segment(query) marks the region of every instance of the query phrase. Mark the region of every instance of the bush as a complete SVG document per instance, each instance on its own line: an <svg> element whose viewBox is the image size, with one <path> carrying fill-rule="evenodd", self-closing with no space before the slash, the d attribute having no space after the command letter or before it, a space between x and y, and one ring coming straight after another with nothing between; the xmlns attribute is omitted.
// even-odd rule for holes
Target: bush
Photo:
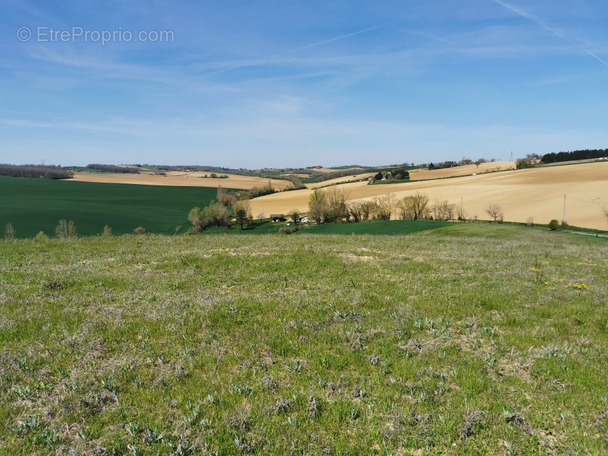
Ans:
<svg viewBox="0 0 608 456"><path fill-rule="evenodd" d="M5 229L5 239L11 241L15 240L16 236L16 231L14 227L11 223L7 223Z"/></svg>
<svg viewBox="0 0 608 456"><path fill-rule="evenodd" d="M302 229L301 226L297 225L292 225L294 226L285 226L280 228L279 231L280 234L292 234Z"/></svg>
<svg viewBox="0 0 608 456"><path fill-rule="evenodd" d="M134 233L138 235L145 235L146 233L146 231L144 227L140 226L133 230Z"/></svg>
<svg viewBox="0 0 608 456"><path fill-rule="evenodd" d="M103 234L101 234L105 237L111 237L112 235L112 229L110 226L106 225L105 225L103 230Z"/></svg>
<svg viewBox="0 0 608 456"><path fill-rule="evenodd" d="M559 224L558 220L554 219L550 221L548 226L551 231L555 231L559 229Z"/></svg>
<svg viewBox="0 0 608 456"><path fill-rule="evenodd" d="M35 241L40 242L44 242L49 240L49 237L42 231L41 231L34 237Z"/></svg>
<svg viewBox="0 0 608 456"><path fill-rule="evenodd" d="M55 233L58 238L62 239L66 239L73 238L77 237L77 231L73 220L65 221L67 220L63 219L59 220L58 224L55 229Z"/></svg>
<svg viewBox="0 0 608 456"><path fill-rule="evenodd" d="M193 208L188 215L188 219L192 224L194 233L197 233L211 226L225 226L230 228L231 224L230 219L230 214L227 208L219 202L213 202L208 206L204 207L202 210L197 207Z"/></svg>

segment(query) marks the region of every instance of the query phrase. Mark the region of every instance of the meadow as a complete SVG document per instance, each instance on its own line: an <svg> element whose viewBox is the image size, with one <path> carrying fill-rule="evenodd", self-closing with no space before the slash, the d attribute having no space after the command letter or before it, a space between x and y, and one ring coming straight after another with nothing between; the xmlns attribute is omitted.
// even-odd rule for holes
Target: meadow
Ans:
<svg viewBox="0 0 608 456"><path fill-rule="evenodd" d="M455 224L406 236L330 235L188 236L132 235L73 239L0 241L0 454L20 455L67 454L215 454L345 454L412 455L435 454L603 454L608 452L608 386L605 371L608 355L608 244L605 239L507 225Z"/></svg>
<svg viewBox="0 0 608 456"><path fill-rule="evenodd" d="M216 197L217 189L200 187L177 187L59 181L43 179L0 177L0 227L3 231L6 224L10 223L15 227L17 236L21 238L34 237L40 230L53 237L59 219L73 220L80 235L94 235L102 233L105 225L110 226L114 234L132 233L135 228L143 226L147 232L156 233L175 234L177 226L181 227L177 232L185 232L190 226L187 217L191 207L204 206Z"/></svg>

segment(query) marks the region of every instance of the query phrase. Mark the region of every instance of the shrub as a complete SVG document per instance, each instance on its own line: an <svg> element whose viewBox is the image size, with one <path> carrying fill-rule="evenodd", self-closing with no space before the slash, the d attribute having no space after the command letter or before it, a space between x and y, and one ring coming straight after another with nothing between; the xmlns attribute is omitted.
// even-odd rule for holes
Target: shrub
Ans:
<svg viewBox="0 0 608 456"><path fill-rule="evenodd" d="M558 220L554 219L550 221L548 226L551 231L555 231L559 229L559 224Z"/></svg>
<svg viewBox="0 0 608 456"><path fill-rule="evenodd" d="M228 193L220 186L218 186L217 191L217 201L226 207L230 207L235 205L237 201L237 198L233 195Z"/></svg>
<svg viewBox="0 0 608 456"><path fill-rule="evenodd" d="M65 221L67 220L63 219L59 220L58 224L55 229L55 233L58 238L63 239L73 238L77 237L77 231L73 220Z"/></svg>
<svg viewBox="0 0 608 456"><path fill-rule="evenodd" d="M211 226L225 226L230 228L231 224L230 219L230 214L225 206L218 202L212 202L210 205L205 207L201 210L200 208L196 207L191 210L188 216L188 220L192 223L193 228L193 232L197 233Z"/></svg>
<svg viewBox="0 0 608 456"><path fill-rule="evenodd" d="M279 231L280 234L292 234L300 230L302 226L298 225L294 225L292 226L285 226L280 228Z"/></svg>
<svg viewBox="0 0 608 456"><path fill-rule="evenodd" d="M146 231L144 227L140 226L133 230L134 233L138 235L145 235L146 233Z"/></svg>
<svg viewBox="0 0 608 456"><path fill-rule="evenodd" d="M39 242L48 241L49 239L49 237L42 231L41 231L34 237L35 241Z"/></svg>
<svg viewBox="0 0 608 456"><path fill-rule="evenodd" d="M531 168L535 166L535 160L529 159L530 158L527 158L523 159L518 159L516 162L516 168L519 169Z"/></svg>
<svg viewBox="0 0 608 456"><path fill-rule="evenodd" d="M112 236L112 229L110 226L106 225L105 225L103 230L103 234L101 234L105 237L109 237Z"/></svg>
<svg viewBox="0 0 608 456"><path fill-rule="evenodd" d="M15 240L16 236L16 231L14 227L11 223L7 223L5 229L5 239L10 241Z"/></svg>

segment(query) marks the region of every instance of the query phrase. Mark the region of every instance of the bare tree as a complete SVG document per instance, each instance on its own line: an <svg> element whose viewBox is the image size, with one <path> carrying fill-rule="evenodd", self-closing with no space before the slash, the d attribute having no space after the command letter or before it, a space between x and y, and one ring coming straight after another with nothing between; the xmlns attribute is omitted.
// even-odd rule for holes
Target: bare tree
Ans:
<svg viewBox="0 0 608 456"><path fill-rule="evenodd" d="M502 208L499 204L495 203L490 203L487 208L486 211L492 218L494 222L502 221L504 217L504 214Z"/></svg>
<svg viewBox="0 0 608 456"><path fill-rule="evenodd" d="M429 212L428 207L430 199L427 194L419 193L417 192L415 195L409 196L400 201L401 218L408 220L421 220L427 218Z"/></svg>
<svg viewBox="0 0 608 456"><path fill-rule="evenodd" d="M363 209L364 203L360 201L356 201L348 204L348 209L350 216L356 224L357 223L363 221L364 210Z"/></svg>
<svg viewBox="0 0 608 456"><path fill-rule="evenodd" d="M446 200L439 202L435 203L432 208L434 220L443 220L448 221L454 219L455 208L454 204L450 203Z"/></svg>
<svg viewBox="0 0 608 456"><path fill-rule="evenodd" d="M65 221L67 220L63 219L59 220L58 224L55 229L55 233L58 238L62 239L73 238L77 237L77 231L73 220Z"/></svg>
<svg viewBox="0 0 608 456"><path fill-rule="evenodd" d="M390 220L392 214L394 209L395 203L394 198L392 194L387 194L380 198L374 198L373 203L373 210L371 215L374 220Z"/></svg>
<svg viewBox="0 0 608 456"><path fill-rule="evenodd" d="M346 201L348 198L348 191L336 187L332 187L326 191L327 197L328 211L327 215L328 221L341 222L347 221L349 217L348 207Z"/></svg>
<svg viewBox="0 0 608 456"><path fill-rule="evenodd" d="M327 197L324 191L319 189L315 189L311 194L309 200L309 216L319 224L326 219L329 208Z"/></svg>

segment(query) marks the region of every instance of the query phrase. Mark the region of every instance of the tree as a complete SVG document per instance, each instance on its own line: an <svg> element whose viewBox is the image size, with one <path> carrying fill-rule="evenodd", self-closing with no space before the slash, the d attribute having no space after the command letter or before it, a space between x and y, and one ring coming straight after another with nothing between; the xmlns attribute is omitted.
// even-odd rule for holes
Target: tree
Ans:
<svg viewBox="0 0 608 456"><path fill-rule="evenodd" d="M237 210L236 215L237 222L241 229L242 230L244 230L244 226L247 225L248 221L247 213L245 209L241 208Z"/></svg>
<svg viewBox="0 0 608 456"><path fill-rule="evenodd" d="M248 201L238 201L233 205L233 209L235 213L238 225L240 226L241 230L244 230L244 227L248 225L252 220L251 212Z"/></svg>
<svg viewBox="0 0 608 456"><path fill-rule="evenodd" d="M394 200L392 194L388 194L380 198L375 198L372 200L371 211L370 217L374 220L390 220L393 211L394 205Z"/></svg>
<svg viewBox="0 0 608 456"><path fill-rule="evenodd" d="M300 214L298 210L296 209L292 209L289 213L289 215L291 218L295 226L296 225L297 226L299 224L300 220Z"/></svg>
<svg viewBox="0 0 608 456"><path fill-rule="evenodd" d="M435 203L432 208L434 220L443 220L448 221L454 219L455 205L450 203L446 200L439 202Z"/></svg>
<svg viewBox="0 0 608 456"><path fill-rule="evenodd" d="M400 201L399 206L401 213L401 219L418 220L428 218L428 207L430 200L428 195L418 192L415 194L407 197Z"/></svg>
<svg viewBox="0 0 608 456"><path fill-rule="evenodd" d="M319 189L314 189L309 198L309 216L318 224L322 223L325 219L329 208L326 195L324 191Z"/></svg>
<svg viewBox="0 0 608 456"><path fill-rule="evenodd" d="M327 200L328 210L326 215L327 221L340 222L347 221L349 217L349 213L346 201L348 197L348 193L346 190L335 187L331 187L327 192Z"/></svg>
<svg viewBox="0 0 608 456"><path fill-rule="evenodd" d="M363 202L358 201L356 202L352 202L348 204L348 208L349 214L352 218L355 223L357 223L363 221Z"/></svg>
<svg viewBox="0 0 608 456"><path fill-rule="evenodd" d="M490 203L487 208L486 211L492 218L494 222L502 222L504 216L502 208L499 204L495 203Z"/></svg>
<svg viewBox="0 0 608 456"><path fill-rule="evenodd" d="M406 180L410 178L409 172L402 168L398 168L392 171L391 170L391 174L395 179L400 180Z"/></svg>

